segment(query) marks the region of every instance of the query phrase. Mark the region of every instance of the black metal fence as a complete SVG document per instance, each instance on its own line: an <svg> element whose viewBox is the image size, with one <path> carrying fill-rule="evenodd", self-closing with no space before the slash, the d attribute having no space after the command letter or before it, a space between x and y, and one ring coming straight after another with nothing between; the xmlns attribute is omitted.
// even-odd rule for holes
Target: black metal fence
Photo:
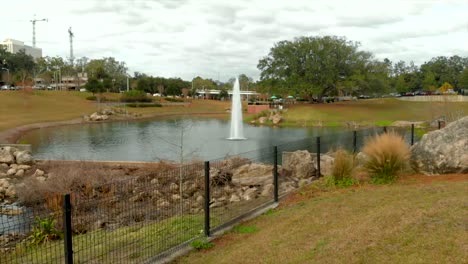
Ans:
<svg viewBox="0 0 468 264"><path fill-rule="evenodd" d="M84 184L64 195L49 195L43 199L11 208L8 215L1 215L0 228L0 263L149 263L167 255L195 239L207 236L237 221L244 215L261 206L277 202L279 195L284 194L321 175L320 155L339 148L354 152L359 151L367 136L384 132L391 129L382 128L372 131L350 131L349 136L337 138L332 135L300 140L219 159L203 162L198 162L173 169L157 171L146 177L133 178L104 185L94 186ZM299 180L287 174L281 166L287 157L286 153L304 149L314 154L315 165L313 177ZM419 140L413 126L409 129L394 129L399 133L411 144Z"/></svg>

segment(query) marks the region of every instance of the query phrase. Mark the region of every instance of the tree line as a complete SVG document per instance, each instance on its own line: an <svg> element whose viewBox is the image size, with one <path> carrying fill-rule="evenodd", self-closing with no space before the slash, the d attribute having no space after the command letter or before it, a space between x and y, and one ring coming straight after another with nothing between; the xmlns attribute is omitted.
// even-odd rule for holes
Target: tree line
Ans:
<svg viewBox="0 0 468 264"><path fill-rule="evenodd" d="M304 97L315 97L319 100L325 96L333 96L367 94L379 95L394 92L435 91L441 88L446 90L451 87L456 91L461 91L468 88L468 57L453 56L447 57L442 56L436 57L418 67L413 62L407 63L403 61L393 62L388 59L380 60L376 59L371 52L359 50L360 44L342 37L332 36L322 37L299 37L291 41L286 40L276 43L270 50L268 54L260 60L257 66L261 73L258 85L261 91L271 94L286 94Z"/></svg>
<svg viewBox="0 0 468 264"><path fill-rule="evenodd" d="M411 62L399 61L393 62L388 59L377 60L371 52L361 50L358 42L348 40L344 37L332 36L312 37L299 37L292 40L285 40L275 43L267 55L259 60L257 67L260 71L260 78L257 82L245 74L238 75L241 90L252 90L269 95L286 96L290 95L303 98L321 98L325 96L354 96L362 94L378 95L396 92L432 91L452 89L460 92L468 88L468 57L455 56L443 56L435 57L419 66ZM11 81L24 83L27 79L41 78L47 83L54 83L62 76L77 76L81 73L86 73L88 77L87 89L93 92L111 91L116 92L126 89L128 77L131 88L151 93L158 93L162 95L175 95L194 96L197 90L206 90L215 89L220 90L220 97L227 97L227 91L233 88L234 77L224 82L198 76L189 81L177 77L169 78L153 76L138 72L130 76L125 62L119 61L112 57L105 57L100 59L78 58L73 64L61 57L45 57L35 60L23 51L13 54L7 52L5 48L0 46L0 62L3 69L7 69L12 77Z"/></svg>

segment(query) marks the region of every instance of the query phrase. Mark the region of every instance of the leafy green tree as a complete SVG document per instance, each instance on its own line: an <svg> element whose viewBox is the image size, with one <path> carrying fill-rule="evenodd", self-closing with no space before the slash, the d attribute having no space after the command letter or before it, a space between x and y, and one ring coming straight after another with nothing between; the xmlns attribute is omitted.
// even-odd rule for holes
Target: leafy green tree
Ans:
<svg viewBox="0 0 468 264"><path fill-rule="evenodd" d="M102 82L103 90L109 91L112 90L113 86L113 82L112 79L108 78L104 78Z"/></svg>
<svg viewBox="0 0 468 264"><path fill-rule="evenodd" d="M408 92L409 90L409 88L407 84L403 75L401 75L397 78L396 83L396 91L400 93L404 92Z"/></svg>
<svg viewBox="0 0 468 264"><path fill-rule="evenodd" d="M17 79L21 80L22 85L26 85L25 84L26 79L32 75L35 64L34 60L32 56L26 54L24 50L20 50L20 51L10 57L10 72L12 69L15 74Z"/></svg>
<svg viewBox="0 0 468 264"><path fill-rule="evenodd" d="M143 78L139 78L137 84L137 90L148 92L152 92L151 89L150 82L150 78L148 77L141 77Z"/></svg>
<svg viewBox="0 0 468 264"><path fill-rule="evenodd" d="M468 89L468 67L466 67L460 74L458 80L459 87L464 89Z"/></svg>
<svg viewBox="0 0 468 264"><path fill-rule="evenodd" d="M105 91L103 84L97 79L95 78L90 78L85 86L85 87L88 91L93 93L94 94L98 93L99 94Z"/></svg>
<svg viewBox="0 0 468 264"><path fill-rule="evenodd" d="M271 79L276 81L269 84L279 84L286 92L295 94L304 93L310 96L315 95L321 100L324 95L336 91L338 83L349 79L356 75L371 59L371 54L363 51L358 51L359 44L341 37L331 36L323 37L303 37L297 38L292 41L281 41L275 44L267 56L260 60L257 67L261 70L261 80Z"/></svg>
<svg viewBox="0 0 468 264"><path fill-rule="evenodd" d="M423 87L424 90L429 91L435 91L437 83L435 79L435 74L430 71L424 74Z"/></svg>
<svg viewBox="0 0 468 264"><path fill-rule="evenodd" d="M249 87L252 82L253 84L253 79L244 74L240 74L238 78L239 80L240 90L249 90Z"/></svg>

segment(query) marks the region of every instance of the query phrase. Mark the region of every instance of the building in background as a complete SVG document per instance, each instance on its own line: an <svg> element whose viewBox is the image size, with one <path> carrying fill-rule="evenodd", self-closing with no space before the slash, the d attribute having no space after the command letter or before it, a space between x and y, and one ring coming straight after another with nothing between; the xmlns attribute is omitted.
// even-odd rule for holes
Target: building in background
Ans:
<svg viewBox="0 0 468 264"><path fill-rule="evenodd" d="M6 39L2 42L0 42L0 46L1 45L5 46L7 51L11 53L16 53L23 49L23 51L24 49L26 54L31 55L35 60L42 57L42 49L35 47L29 46L24 44L24 42L12 39Z"/></svg>

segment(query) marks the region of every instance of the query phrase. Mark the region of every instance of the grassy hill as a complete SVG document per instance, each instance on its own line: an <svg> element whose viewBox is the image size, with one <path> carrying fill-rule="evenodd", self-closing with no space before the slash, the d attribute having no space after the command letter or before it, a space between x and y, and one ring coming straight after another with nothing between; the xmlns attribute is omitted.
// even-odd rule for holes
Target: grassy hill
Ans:
<svg viewBox="0 0 468 264"><path fill-rule="evenodd" d="M27 124L69 120L80 118L84 115L88 115L99 109L98 105L93 101L86 100L86 97L91 96L92 93L55 91L0 91L0 132L4 130ZM228 102L205 100L194 100L190 105L143 108L126 108L130 112L139 114L143 117L147 117L172 114L183 115L221 113L225 113L226 108L230 107ZM121 94L115 94L107 93L102 96L118 102ZM105 103L100 107L106 107Z"/></svg>
<svg viewBox="0 0 468 264"><path fill-rule="evenodd" d="M362 125L389 125L393 122L398 120L415 121L429 121L444 115L449 119L456 119L462 116L468 115L468 102L415 102L403 101L391 98L384 99L362 100L357 101L341 102L329 104L310 104L294 105L287 110L284 115L284 126L312 126L316 125L331 126L339 126L351 122L356 122Z"/></svg>
<svg viewBox="0 0 468 264"><path fill-rule="evenodd" d="M299 104L290 106L284 113L284 120L281 126L341 126L354 122L364 125L389 125L394 121L400 120L417 121L427 121L442 116L453 118L468 115L468 102L411 102L392 99L376 99L374 100L365 100L327 104ZM80 118L97 110L99 106L94 102L86 99L91 93L54 91L0 91L0 132L8 129L27 124L68 120ZM184 105L176 104L172 106L140 108L126 108L130 112L138 114L142 117L148 117L166 115L176 115L199 116L215 114L222 114L218 117L228 118L226 111L230 106L230 101L202 100L191 100L189 104ZM107 93L102 95L117 102L120 98L120 94ZM246 115L245 121L253 120L254 115Z"/></svg>
<svg viewBox="0 0 468 264"><path fill-rule="evenodd" d="M211 249L194 252L177 260L176 263L468 263L468 232L466 228L468 195L468 175L443 176L408 176L395 184L383 186L367 185L355 188L339 189L327 189L323 183L317 182L313 185L300 190L281 203L280 207L246 223L214 241L215 246Z"/></svg>

